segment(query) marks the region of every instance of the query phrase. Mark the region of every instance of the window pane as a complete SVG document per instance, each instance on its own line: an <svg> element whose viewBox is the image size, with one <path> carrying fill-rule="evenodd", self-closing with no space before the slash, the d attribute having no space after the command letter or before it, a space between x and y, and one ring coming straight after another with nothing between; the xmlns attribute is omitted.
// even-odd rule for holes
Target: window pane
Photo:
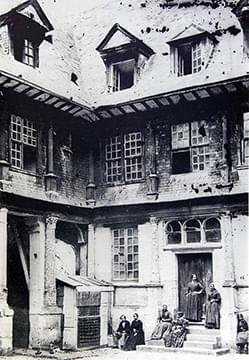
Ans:
<svg viewBox="0 0 249 360"><path fill-rule="evenodd" d="M197 220L190 220L185 224L185 228L187 237L187 243L193 243L200 242L201 239L200 224Z"/></svg>
<svg viewBox="0 0 249 360"><path fill-rule="evenodd" d="M204 228L206 240L208 242L220 242L221 240L221 234L220 223L217 219L213 218L211 218L206 221L204 225Z"/></svg>
<svg viewBox="0 0 249 360"><path fill-rule="evenodd" d="M137 279L138 275L138 256L137 233L137 228L128 228L126 229L116 229L112 231L114 244L113 253L113 276L115 280L122 279Z"/></svg>
<svg viewBox="0 0 249 360"><path fill-rule="evenodd" d="M184 124L180 124L172 125L171 127L172 147L172 149L179 149L187 147L189 147L189 123L182 123Z"/></svg>
<svg viewBox="0 0 249 360"><path fill-rule="evenodd" d="M176 221L171 221L173 222L168 223L166 227L166 231L167 241L168 244L180 244L181 242L181 227L180 223Z"/></svg>
<svg viewBox="0 0 249 360"><path fill-rule="evenodd" d="M10 154L12 166L28 170L35 171L36 169L36 159L37 155L36 151L37 141L37 131L34 126L32 122L26 119L22 119L21 117L15 115L11 115L11 150Z"/></svg>
<svg viewBox="0 0 249 360"><path fill-rule="evenodd" d="M208 125L205 120L201 120L203 121L196 121L191 123L191 144L194 145L201 145L208 144L209 142L209 132Z"/></svg>
<svg viewBox="0 0 249 360"><path fill-rule="evenodd" d="M192 170L195 171L200 171L209 168L210 162L210 150L209 145L207 145L205 146L192 148Z"/></svg>

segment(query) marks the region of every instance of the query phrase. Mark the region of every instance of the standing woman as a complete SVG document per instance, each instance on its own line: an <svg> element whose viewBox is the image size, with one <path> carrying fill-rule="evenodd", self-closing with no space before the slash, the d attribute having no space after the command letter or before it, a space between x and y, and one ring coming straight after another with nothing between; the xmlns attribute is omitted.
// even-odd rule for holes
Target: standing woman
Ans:
<svg viewBox="0 0 249 360"><path fill-rule="evenodd" d="M204 289L202 285L198 280L196 274L192 274L191 278L191 282L188 283L188 291L186 295L186 319L187 319L191 321L201 321L202 315L202 303L203 305L202 297L204 290Z"/></svg>
<svg viewBox="0 0 249 360"><path fill-rule="evenodd" d="M126 350L136 350L136 346L139 345L144 345L145 343L144 337L143 324L141 320L139 320L139 317L137 313L134 313L133 318L134 319L131 324L130 330L130 334L125 343L123 349Z"/></svg>
<svg viewBox="0 0 249 360"><path fill-rule="evenodd" d="M220 329L220 308L221 298L220 294L216 289L213 283L211 283L209 287L208 300L208 302L206 312L206 317L205 326L208 328Z"/></svg>

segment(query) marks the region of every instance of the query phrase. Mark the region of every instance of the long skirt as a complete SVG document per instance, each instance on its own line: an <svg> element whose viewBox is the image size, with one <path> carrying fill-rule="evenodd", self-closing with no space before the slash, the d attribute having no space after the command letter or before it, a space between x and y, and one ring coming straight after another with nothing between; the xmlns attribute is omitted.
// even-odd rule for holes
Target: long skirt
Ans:
<svg viewBox="0 0 249 360"><path fill-rule="evenodd" d="M181 347L183 347L183 345L186 335L186 330L183 328L179 329L176 329L178 330L172 332L172 346L176 348Z"/></svg>
<svg viewBox="0 0 249 360"><path fill-rule="evenodd" d="M200 294L196 294L190 293L187 295L186 312L186 314L185 312L186 319L194 321L201 321L202 315L202 297Z"/></svg>
<svg viewBox="0 0 249 360"><path fill-rule="evenodd" d="M182 327L178 327L172 330L167 329L163 336L165 347L182 347L186 336L187 330Z"/></svg>
<svg viewBox="0 0 249 360"><path fill-rule="evenodd" d="M220 327L220 307L218 303L216 302L209 302L207 306L206 313L206 319L205 326L208 328L212 328L219 329Z"/></svg>
<svg viewBox="0 0 249 360"><path fill-rule="evenodd" d="M136 350L136 346L139 345L144 345L145 343L144 334L143 330L142 330L135 334L134 333L130 333L130 334L126 340L123 347L123 350Z"/></svg>
<svg viewBox="0 0 249 360"><path fill-rule="evenodd" d="M170 322L162 322L158 324L157 324L151 336L151 340L158 340L162 338L165 331L169 328L171 329L172 325Z"/></svg>
<svg viewBox="0 0 249 360"><path fill-rule="evenodd" d="M236 344L239 345L244 345L248 344L248 331L240 331L237 335L236 340Z"/></svg>

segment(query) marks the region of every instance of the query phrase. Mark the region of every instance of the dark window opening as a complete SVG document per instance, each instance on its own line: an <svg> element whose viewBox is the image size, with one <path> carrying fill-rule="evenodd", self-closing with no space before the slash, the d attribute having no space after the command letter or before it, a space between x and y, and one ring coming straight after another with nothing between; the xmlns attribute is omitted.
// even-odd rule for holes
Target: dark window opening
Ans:
<svg viewBox="0 0 249 360"><path fill-rule="evenodd" d="M129 60L124 62L113 64L113 82L112 86L113 92L119 91L122 90L127 89L133 86L134 82L134 77L135 61L133 60Z"/></svg>
<svg viewBox="0 0 249 360"><path fill-rule="evenodd" d="M26 170L35 172L36 170L36 160L37 156L36 152L36 148L32 147L29 146L24 144L23 147L23 168Z"/></svg>
<svg viewBox="0 0 249 360"><path fill-rule="evenodd" d="M180 74L178 75L184 75L191 74L192 72L192 50L191 43L187 43L187 44L180 45L178 48L178 63L179 69L178 69Z"/></svg>
<svg viewBox="0 0 249 360"><path fill-rule="evenodd" d="M181 232L181 226L179 222L177 221L172 221L172 222L167 224L166 230L168 239L168 244L180 244L182 239Z"/></svg>
<svg viewBox="0 0 249 360"><path fill-rule="evenodd" d="M186 173L191 171L190 160L190 151L189 149L185 151L181 151L173 152L172 155L172 173L175 174Z"/></svg>

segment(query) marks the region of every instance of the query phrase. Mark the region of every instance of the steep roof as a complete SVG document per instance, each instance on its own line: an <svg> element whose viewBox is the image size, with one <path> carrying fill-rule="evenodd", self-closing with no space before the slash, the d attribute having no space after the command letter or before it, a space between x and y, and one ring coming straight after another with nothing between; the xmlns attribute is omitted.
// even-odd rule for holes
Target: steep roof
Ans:
<svg viewBox="0 0 249 360"><path fill-rule="evenodd" d="M30 0L23 2L19 0L0 0L0 32L4 40L3 46L0 42L0 70L1 70L14 76L28 81L63 97L82 103L83 105L90 106L87 95L81 83L81 74L80 63L73 35L73 24L69 23L65 26L63 19L56 18L55 7L48 15L41 7L36 0ZM28 16L25 12L32 10L35 21L40 21L47 30L51 32L53 39L52 43L43 40L39 48L39 68L34 68L15 60L11 52L10 45L7 41L8 32L5 24L10 15L14 12L21 12L24 16ZM77 83L72 81L72 74L75 74L78 79ZM48 21L48 17L52 17L52 22ZM51 8L47 5L47 9Z"/></svg>
<svg viewBox="0 0 249 360"><path fill-rule="evenodd" d="M90 97L96 106L127 101L131 99L153 95L167 91L171 91L190 86L206 84L216 81L220 81L245 74L247 66L243 61L243 37L239 21L225 2L211 1L175 1L149 0L133 1L129 0L115 1L109 0L87 12L79 12L74 21L74 33L82 70L84 87L89 93ZM140 78L137 84L130 88L119 92L108 94L106 87L106 70L99 54L95 48L104 41L109 30L116 23L120 24L131 34L153 49L155 54L146 62L140 72ZM207 65L203 70L198 73L177 78L171 73L170 48L168 42L178 37L180 33L184 36L193 36L204 32L213 36L216 40ZM236 28L236 36L231 30Z"/></svg>
<svg viewBox="0 0 249 360"><path fill-rule="evenodd" d="M6 6L7 11L1 14L0 17L0 23L1 25L8 21L9 17L8 15L10 15L15 12L19 13L25 16L30 17L32 16L32 19L37 22L42 26L46 28L48 32L49 31L53 30L53 27L51 23L41 7L37 0L28 0L24 2L16 1L11 0L9 4L9 6L12 2L12 7L9 7L8 11Z"/></svg>

